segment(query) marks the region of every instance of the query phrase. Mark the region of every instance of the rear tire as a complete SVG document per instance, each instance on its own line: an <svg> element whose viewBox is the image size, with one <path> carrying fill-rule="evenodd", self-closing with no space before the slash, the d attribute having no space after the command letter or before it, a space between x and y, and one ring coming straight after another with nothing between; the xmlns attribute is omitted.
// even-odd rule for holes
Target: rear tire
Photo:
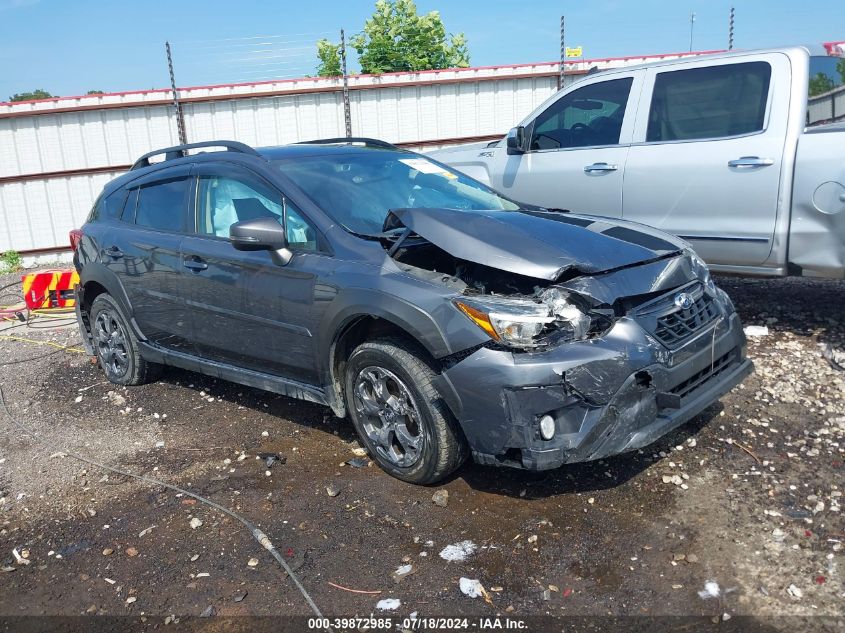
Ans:
<svg viewBox="0 0 845 633"><path fill-rule="evenodd" d="M344 381L346 404L358 435L371 456L387 473L401 480L416 484L432 484L441 480L456 470L466 458L466 442L450 411L432 383L437 373L422 359L424 352L415 345L399 338L366 341L355 349L348 359Z"/></svg>
<svg viewBox="0 0 845 633"><path fill-rule="evenodd" d="M90 312L90 320L94 346L100 365L109 381L117 385L134 386L154 381L160 376L163 367L159 364L148 362L141 357L138 340L118 304L110 295L104 293L97 296L93 301Z"/></svg>

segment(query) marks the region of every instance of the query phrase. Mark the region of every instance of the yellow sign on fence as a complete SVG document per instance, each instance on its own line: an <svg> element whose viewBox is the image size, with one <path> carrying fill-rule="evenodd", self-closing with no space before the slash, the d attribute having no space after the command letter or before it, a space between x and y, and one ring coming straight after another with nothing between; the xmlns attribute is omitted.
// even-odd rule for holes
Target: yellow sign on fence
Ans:
<svg viewBox="0 0 845 633"><path fill-rule="evenodd" d="M574 48L566 47L565 54L567 58L574 58L583 57L583 46L579 46Z"/></svg>

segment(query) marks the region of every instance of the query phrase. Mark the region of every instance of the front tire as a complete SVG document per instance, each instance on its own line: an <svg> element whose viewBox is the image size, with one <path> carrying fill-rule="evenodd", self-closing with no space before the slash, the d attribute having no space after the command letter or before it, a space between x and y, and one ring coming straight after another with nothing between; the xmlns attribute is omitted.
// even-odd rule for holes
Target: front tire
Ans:
<svg viewBox="0 0 845 633"><path fill-rule="evenodd" d="M90 312L90 320L94 345L100 365L109 381L117 385L134 386L143 384L156 380L161 372L162 366L145 360L141 357L137 339L116 301L109 295L104 293L97 296L93 301Z"/></svg>
<svg viewBox="0 0 845 633"><path fill-rule="evenodd" d="M346 368L344 390L347 407L358 435L372 457L387 473L401 480L417 484L432 484L446 477L459 467L466 457L466 444L456 422L432 383L436 374L423 359L423 352L414 345L401 339L385 339L366 342L358 346L349 357Z"/></svg>

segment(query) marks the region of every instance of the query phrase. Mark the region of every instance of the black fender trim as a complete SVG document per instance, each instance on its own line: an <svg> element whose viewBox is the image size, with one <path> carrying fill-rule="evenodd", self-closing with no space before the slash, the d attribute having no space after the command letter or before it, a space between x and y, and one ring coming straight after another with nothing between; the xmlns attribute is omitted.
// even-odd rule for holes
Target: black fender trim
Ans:
<svg viewBox="0 0 845 633"><path fill-rule="evenodd" d="M332 354L339 336L353 322L363 317L374 317L382 319L405 331L424 347L433 358L441 358L453 352L440 328L433 318L421 308L392 295L375 290L363 289L348 289L341 292L334 300L322 320L317 341L318 345L317 356L323 365L319 369L319 374L327 384L331 384L331 364Z"/></svg>
<svg viewBox="0 0 845 633"><path fill-rule="evenodd" d="M109 294L115 299L126 317L134 333L139 340L146 342L147 338L143 333L134 317L134 313L125 290L116 275L98 262L88 262L80 272L80 280L78 288L82 289L84 297L85 286L90 282L94 282L104 287ZM82 309L81 302L76 303Z"/></svg>

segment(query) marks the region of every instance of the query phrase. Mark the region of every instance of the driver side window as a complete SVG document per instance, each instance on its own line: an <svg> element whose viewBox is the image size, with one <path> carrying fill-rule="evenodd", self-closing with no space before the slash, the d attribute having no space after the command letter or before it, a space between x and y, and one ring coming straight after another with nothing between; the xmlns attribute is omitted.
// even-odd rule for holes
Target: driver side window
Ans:
<svg viewBox="0 0 845 633"><path fill-rule="evenodd" d="M627 78L598 82L573 91L560 98L536 118L532 126L530 145L530 150L542 150L609 145L619 144L623 120L633 78Z"/></svg>
<svg viewBox="0 0 845 633"><path fill-rule="evenodd" d="M209 176L201 176L198 194L198 234L228 238L230 226L235 222L266 217L274 218L281 223L286 208L288 246L294 249L317 251L316 231L289 200L282 204L282 195L256 179Z"/></svg>

